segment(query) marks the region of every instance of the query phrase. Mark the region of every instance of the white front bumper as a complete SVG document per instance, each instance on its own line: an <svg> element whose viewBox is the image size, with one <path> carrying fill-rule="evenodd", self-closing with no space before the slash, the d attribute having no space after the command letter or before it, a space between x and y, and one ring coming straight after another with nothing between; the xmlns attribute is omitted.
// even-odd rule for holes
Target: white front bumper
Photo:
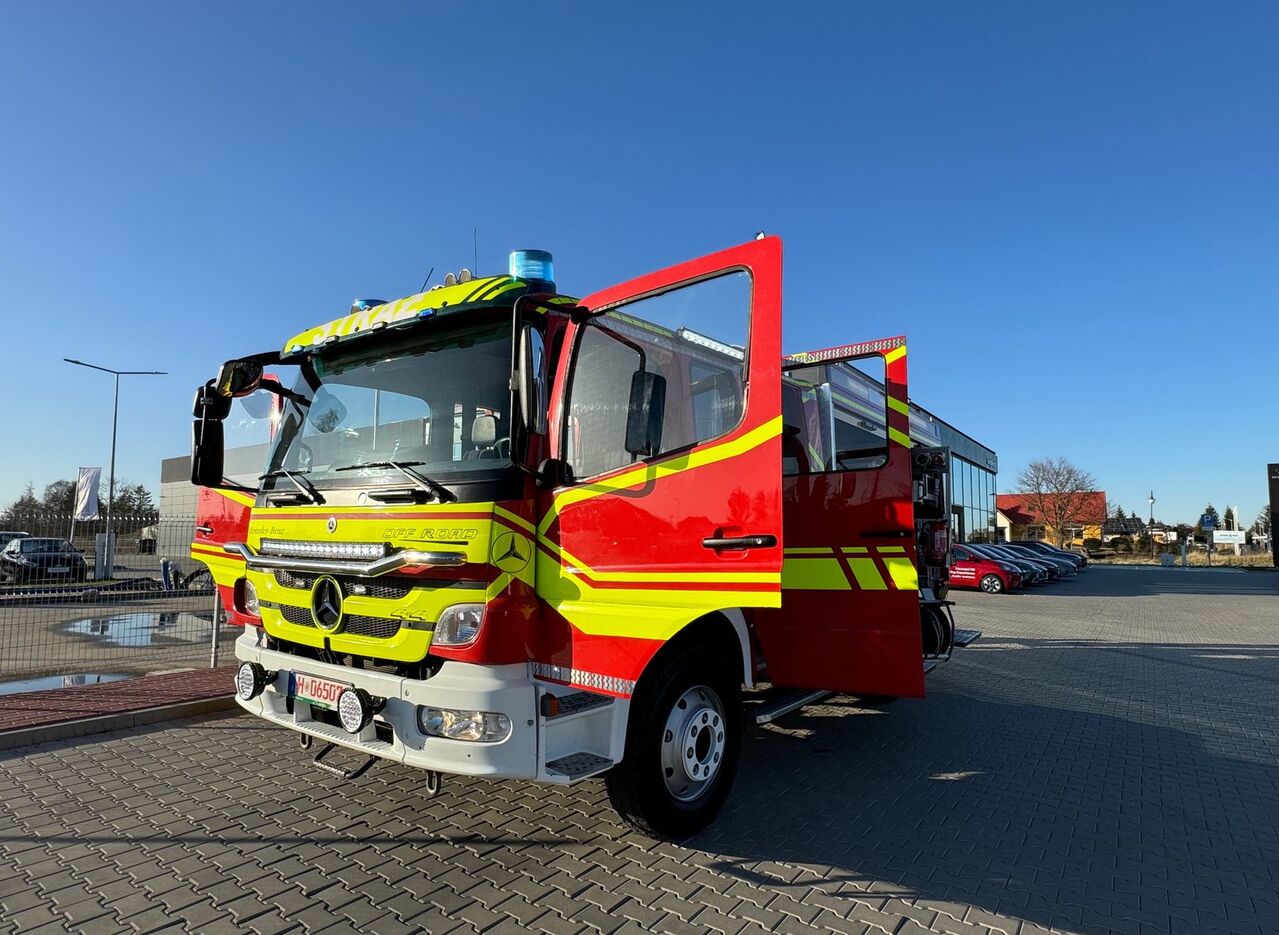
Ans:
<svg viewBox="0 0 1279 935"><path fill-rule="evenodd" d="M238 660L256 662L278 675L260 696L249 701L237 700L243 708L267 720L344 747L418 768L463 775L534 779L538 772L537 691L526 663L488 667L445 660L438 673L426 680L408 679L384 673L322 663L258 646L258 630L248 627L235 644ZM373 724L357 736L312 718L310 705L298 700L289 712L288 688L290 672L301 672L360 688L387 702L374 719L392 726L392 742L379 739ZM418 726L417 708L423 706L505 713L513 725L509 738L497 743L464 742L425 735Z"/></svg>

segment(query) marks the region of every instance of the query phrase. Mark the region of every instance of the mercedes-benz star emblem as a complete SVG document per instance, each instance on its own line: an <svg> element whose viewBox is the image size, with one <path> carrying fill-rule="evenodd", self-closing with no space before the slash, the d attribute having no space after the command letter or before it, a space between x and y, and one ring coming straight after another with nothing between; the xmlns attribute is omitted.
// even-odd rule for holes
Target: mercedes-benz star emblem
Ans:
<svg viewBox="0 0 1279 935"><path fill-rule="evenodd" d="M311 615L316 626L327 632L336 631L342 623L343 617L342 607L343 595L341 585L335 578L326 575L317 578L312 587L311 606Z"/></svg>
<svg viewBox="0 0 1279 935"><path fill-rule="evenodd" d="M337 528L337 521L335 517L329 517L327 521L327 530L331 535L335 532Z"/></svg>
<svg viewBox="0 0 1279 935"><path fill-rule="evenodd" d="M522 570L529 562L532 556L531 547L513 532L505 532L500 534L495 538L492 551L494 564L501 570L510 574L515 574Z"/></svg>

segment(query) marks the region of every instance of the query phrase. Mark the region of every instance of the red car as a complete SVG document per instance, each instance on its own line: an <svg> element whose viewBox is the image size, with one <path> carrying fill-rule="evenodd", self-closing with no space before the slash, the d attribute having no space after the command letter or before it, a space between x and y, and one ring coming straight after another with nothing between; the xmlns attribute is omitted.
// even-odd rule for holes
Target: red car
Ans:
<svg viewBox="0 0 1279 935"><path fill-rule="evenodd" d="M1021 575L1014 567L987 559L958 544L952 547L950 555L949 576L950 587L969 588L977 588L987 593L994 594L1019 587L1021 582Z"/></svg>

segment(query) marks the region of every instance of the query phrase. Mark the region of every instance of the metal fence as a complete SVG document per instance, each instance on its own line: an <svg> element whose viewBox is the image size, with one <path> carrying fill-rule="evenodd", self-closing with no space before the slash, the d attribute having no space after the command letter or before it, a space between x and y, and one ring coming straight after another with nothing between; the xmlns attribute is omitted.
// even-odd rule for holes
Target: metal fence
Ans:
<svg viewBox="0 0 1279 935"><path fill-rule="evenodd" d="M220 650L224 661L236 633L219 618L212 579L203 565L190 557L194 517L129 516L112 518L115 543L114 562L106 563L106 520L76 523L73 532L70 516L38 515L8 517L4 530L69 542L80 554L60 552L53 559L32 554L20 563L7 546L0 550L0 693L95 682L176 669L209 666Z"/></svg>

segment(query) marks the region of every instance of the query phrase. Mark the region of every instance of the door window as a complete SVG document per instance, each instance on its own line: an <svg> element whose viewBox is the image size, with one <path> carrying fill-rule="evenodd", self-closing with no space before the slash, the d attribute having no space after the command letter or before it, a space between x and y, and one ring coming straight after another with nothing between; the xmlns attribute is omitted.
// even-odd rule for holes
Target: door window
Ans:
<svg viewBox="0 0 1279 935"><path fill-rule="evenodd" d="M888 460L888 431L884 361L880 355L791 369L784 374L782 401L783 423L783 473L794 474L862 470L882 467Z"/></svg>
<svg viewBox="0 0 1279 935"><path fill-rule="evenodd" d="M592 477L640 461L660 457L727 434L741 423L745 406L745 352L751 303L751 281L748 272L737 271L628 303L591 319L580 333L569 393L564 457L576 479ZM660 387L656 415L657 435L651 448L639 453L628 448L628 425L637 419L636 385L651 386L654 381L636 381L637 374L654 375Z"/></svg>

